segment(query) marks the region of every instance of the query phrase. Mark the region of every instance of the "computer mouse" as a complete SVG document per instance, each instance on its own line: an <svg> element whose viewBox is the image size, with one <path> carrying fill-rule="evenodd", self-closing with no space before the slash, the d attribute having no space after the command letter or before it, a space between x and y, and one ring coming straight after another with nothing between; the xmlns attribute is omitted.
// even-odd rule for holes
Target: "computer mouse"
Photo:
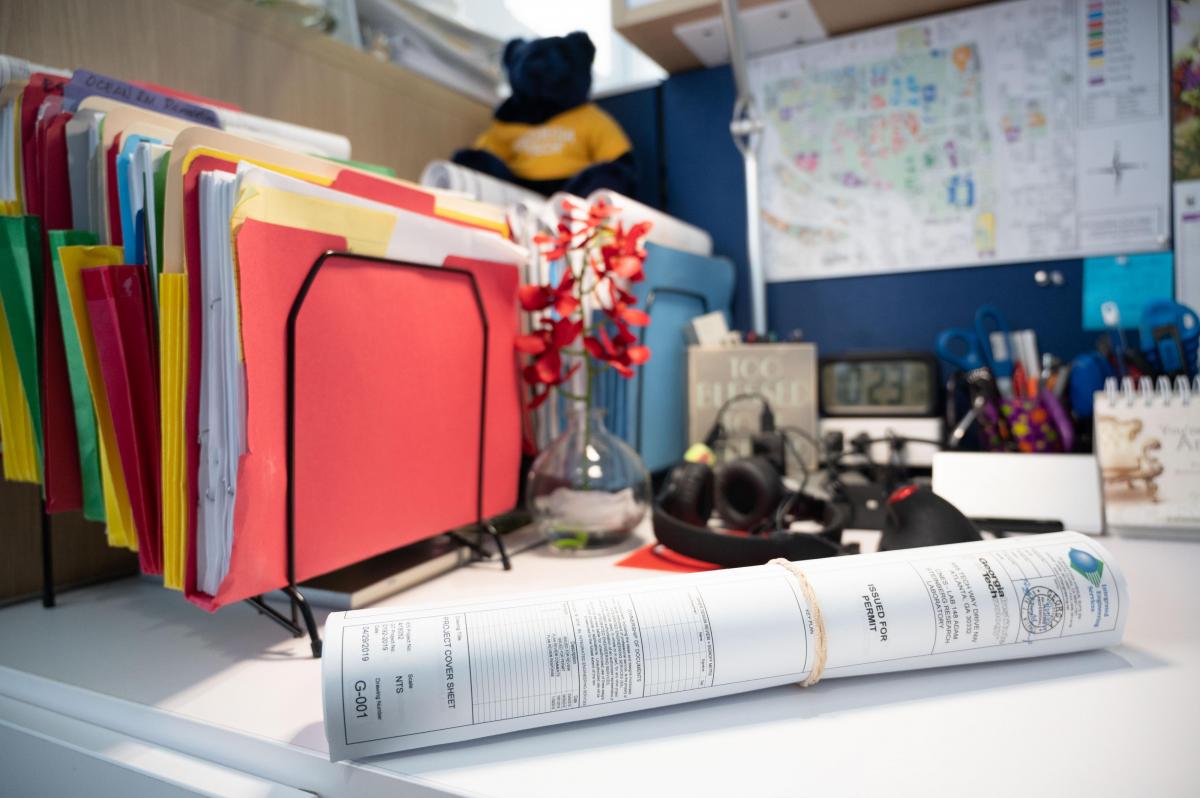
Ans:
<svg viewBox="0 0 1200 798"><path fill-rule="evenodd" d="M982 540L981 534L971 521L950 502L934 493L930 488L916 485L909 485L896 489L887 500L887 509L879 550L884 551Z"/></svg>

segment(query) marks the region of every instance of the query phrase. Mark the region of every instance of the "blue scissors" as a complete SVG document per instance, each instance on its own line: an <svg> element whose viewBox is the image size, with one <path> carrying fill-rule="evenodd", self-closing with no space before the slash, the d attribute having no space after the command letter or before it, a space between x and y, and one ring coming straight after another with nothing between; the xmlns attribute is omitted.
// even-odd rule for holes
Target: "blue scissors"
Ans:
<svg viewBox="0 0 1200 798"><path fill-rule="evenodd" d="M962 372L969 375L988 368L988 356L976 331L962 328L942 330L937 339L936 346L939 357L955 366Z"/></svg>
<svg viewBox="0 0 1200 798"><path fill-rule="evenodd" d="M996 307L986 304L976 311L974 329L947 329L938 336L936 346L939 356L966 374L978 377L986 375L994 378L996 388L1003 397L1013 396L1013 363L1009 352L1010 340L1010 330L1006 319Z"/></svg>
<svg viewBox="0 0 1200 798"><path fill-rule="evenodd" d="M1013 396L1013 378L1014 368L1010 351L1011 333L1009 324L1001 311L993 305L982 305L975 313L975 332L979 342L983 358L995 379L998 388L1002 396L1009 397Z"/></svg>

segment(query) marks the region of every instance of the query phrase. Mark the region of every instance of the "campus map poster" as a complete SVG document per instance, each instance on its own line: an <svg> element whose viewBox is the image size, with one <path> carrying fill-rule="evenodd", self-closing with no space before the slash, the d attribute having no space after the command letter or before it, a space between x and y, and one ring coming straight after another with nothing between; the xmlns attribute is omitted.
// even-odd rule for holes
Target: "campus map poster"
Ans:
<svg viewBox="0 0 1200 798"><path fill-rule="evenodd" d="M757 57L749 63L750 78L765 130L759 145L761 232L766 276L772 282L1166 249L1170 230L1170 123L1167 62L1167 5L1153 0L1014 0Z"/></svg>

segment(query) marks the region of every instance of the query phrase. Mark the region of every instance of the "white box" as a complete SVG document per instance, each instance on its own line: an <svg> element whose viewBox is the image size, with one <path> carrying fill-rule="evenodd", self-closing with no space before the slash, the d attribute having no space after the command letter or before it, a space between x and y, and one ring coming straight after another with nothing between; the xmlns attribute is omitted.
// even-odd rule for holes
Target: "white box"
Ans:
<svg viewBox="0 0 1200 798"><path fill-rule="evenodd" d="M971 519L1061 522L1065 529L1095 535L1103 534L1104 524L1100 474L1096 459L1093 455L960 452L939 452L933 458L932 481L933 492L948 500Z"/></svg>

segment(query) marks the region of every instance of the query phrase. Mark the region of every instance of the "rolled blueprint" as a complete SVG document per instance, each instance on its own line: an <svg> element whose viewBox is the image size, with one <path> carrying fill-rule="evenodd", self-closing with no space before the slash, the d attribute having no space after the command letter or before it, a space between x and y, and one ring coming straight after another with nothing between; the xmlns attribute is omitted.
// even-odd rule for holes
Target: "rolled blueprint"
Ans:
<svg viewBox="0 0 1200 798"><path fill-rule="evenodd" d="M323 673L325 728L333 761L405 750L806 681L824 658L823 679L1062 653L1114 645L1120 641L1129 608L1125 579L1108 553L1091 538L1069 532L809 561L796 564L803 576L780 564L671 576L477 602L425 607L388 607L332 614L327 622Z"/></svg>
<svg viewBox="0 0 1200 798"><path fill-rule="evenodd" d="M484 173L447 161L435 160L426 165L419 182L424 186L464 193L479 201L504 206L522 202L537 206L545 205L546 198L532 191Z"/></svg>

